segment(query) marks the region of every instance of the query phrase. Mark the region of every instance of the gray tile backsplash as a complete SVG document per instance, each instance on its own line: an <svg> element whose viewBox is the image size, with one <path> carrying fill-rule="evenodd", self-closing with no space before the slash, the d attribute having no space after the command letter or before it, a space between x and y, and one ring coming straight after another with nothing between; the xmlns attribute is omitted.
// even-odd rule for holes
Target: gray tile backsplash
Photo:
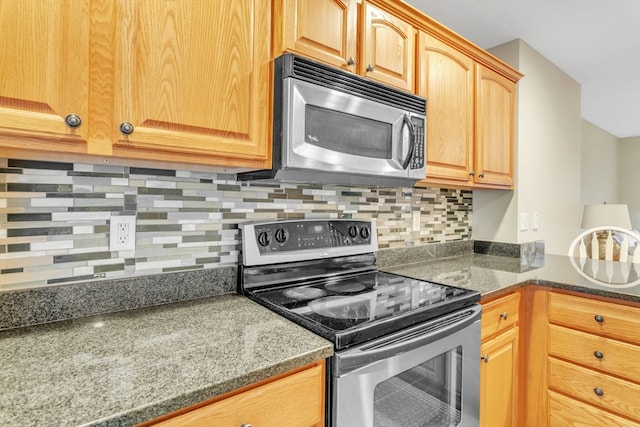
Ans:
<svg viewBox="0 0 640 427"><path fill-rule="evenodd" d="M300 218L359 218L376 220L380 249L398 249L427 245L431 243L469 242L471 238L472 210L472 195L471 191L442 189L345 187L313 184L276 184L237 182L234 175L189 171L71 163L0 159L0 291L34 288L63 284L235 266L239 250L238 224L249 221ZM132 251L111 251L109 247L109 226L111 218L117 215L136 215L136 249Z"/></svg>

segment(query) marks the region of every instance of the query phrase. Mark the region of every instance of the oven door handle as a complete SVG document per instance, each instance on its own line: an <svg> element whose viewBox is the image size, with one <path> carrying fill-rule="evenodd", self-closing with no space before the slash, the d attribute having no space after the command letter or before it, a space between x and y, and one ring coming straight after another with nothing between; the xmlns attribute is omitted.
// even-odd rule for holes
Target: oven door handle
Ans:
<svg viewBox="0 0 640 427"><path fill-rule="evenodd" d="M377 361L387 359L399 354L404 353L440 340L465 328L480 320L482 309L481 305L477 304L449 315L441 317L432 321L418 325L362 345L353 349L336 354L335 373L341 375Z"/></svg>

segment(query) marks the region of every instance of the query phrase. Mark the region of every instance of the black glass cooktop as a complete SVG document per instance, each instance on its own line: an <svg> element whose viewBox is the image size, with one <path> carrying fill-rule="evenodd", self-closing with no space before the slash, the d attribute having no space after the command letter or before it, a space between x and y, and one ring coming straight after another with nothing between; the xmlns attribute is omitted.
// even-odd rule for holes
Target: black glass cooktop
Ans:
<svg viewBox="0 0 640 427"><path fill-rule="evenodd" d="M423 281L385 272L374 271L369 272L322 279L284 286L258 290L244 290L249 297L301 325L334 342L337 350L343 349L445 314L479 302L480 292L431 282Z"/></svg>

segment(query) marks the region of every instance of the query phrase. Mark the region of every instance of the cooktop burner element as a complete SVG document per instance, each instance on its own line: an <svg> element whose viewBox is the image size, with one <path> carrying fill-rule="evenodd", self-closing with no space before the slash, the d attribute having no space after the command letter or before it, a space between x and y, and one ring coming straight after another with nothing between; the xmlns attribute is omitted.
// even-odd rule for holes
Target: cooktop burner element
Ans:
<svg viewBox="0 0 640 427"><path fill-rule="evenodd" d="M369 319L371 315L375 315L371 311L372 301L367 299L349 296L330 296L328 297L320 298L309 303L309 308L316 314L333 319L343 319L356 320Z"/></svg>
<svg viewBox="0 0 640 427"><path fill-rule="evenodd" d="M327 284L324 288L330 291L340 293L350 293L362 291L366 288L364 284L356 282L348 282L346 283L337 283Z"/></svg>
<svg viewBox="0 0 640 427"><path fill-rule="evenodd" d="M243 253L240 291L250 298L334 342L337 351L434 318L479 302L480 292L410 278L377 270L375 254L377 243L375 223L367 221L343 220L302 220L243 225L242 229ZM353 228L370 230L370 233L349 233ZM278 235L283 242L271 238Z"/></svg>
<svg viewBox="0 0 640 427"><path fill-rule="evenodd" d="M287 289L282 293L287 297L298 300L308 300L320 298L326 295L326 291L317 288L303 287L297 287L295 288Z"/></svg>

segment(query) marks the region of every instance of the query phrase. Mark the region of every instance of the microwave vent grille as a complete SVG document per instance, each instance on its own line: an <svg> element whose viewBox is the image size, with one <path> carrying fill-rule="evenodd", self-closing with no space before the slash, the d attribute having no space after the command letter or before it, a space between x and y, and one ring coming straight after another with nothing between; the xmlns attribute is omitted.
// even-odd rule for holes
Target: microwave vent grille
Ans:
<svg viewBox="0 0 640 427"><path fill-rule="evenodd" d="M421 97L395 89L344 71L327 66L323 64L300 57L291 55L293 60L292 73L295 77L301 79L333 89L360 96L375 101L421 114L426 114L426 100Z"/></svg>

